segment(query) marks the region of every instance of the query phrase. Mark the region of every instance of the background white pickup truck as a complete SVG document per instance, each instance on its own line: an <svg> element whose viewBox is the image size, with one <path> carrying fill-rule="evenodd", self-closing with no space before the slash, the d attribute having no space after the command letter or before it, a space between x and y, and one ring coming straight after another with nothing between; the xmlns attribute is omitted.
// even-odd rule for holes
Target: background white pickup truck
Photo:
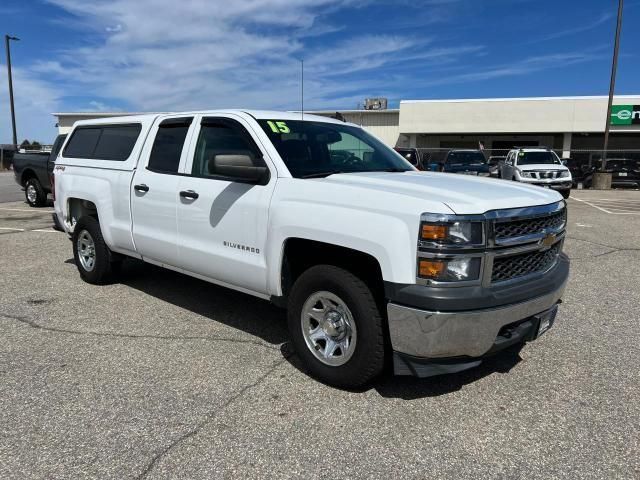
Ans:
<svg viewBox="0 0 640 480"><path fill-rule="evenodd" d="M99 284L112 278L123 258L133 257L266 299L287 307L291 339L298 355L313 375L328 383L343 386L360 386L380 373L387 362L393 362L394 373L426 376L472 368L487 354L534 339L552 325L568 274L568 259L562 252L567 207L558 193L536 187L490 179L416 171L407 161L358 126L322 117L278 112L244 111L213 111L164 115L143 115L78 122L66 141L55 167L55 209L60 222L72 238L75 260L82 279Z"/></svg>

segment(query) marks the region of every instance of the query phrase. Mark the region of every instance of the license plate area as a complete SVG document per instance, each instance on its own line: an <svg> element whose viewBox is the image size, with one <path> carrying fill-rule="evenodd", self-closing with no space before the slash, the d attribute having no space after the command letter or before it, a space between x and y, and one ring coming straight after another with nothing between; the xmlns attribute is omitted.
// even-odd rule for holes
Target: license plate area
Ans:
<svg viewBox="0 0 640 480"><path fill-rule="evenodd" d="M533 317L536 322L537 328L536 334L535 338L538 338L550 329L554 324L558 308L556 304L554 307Z"/></svg>

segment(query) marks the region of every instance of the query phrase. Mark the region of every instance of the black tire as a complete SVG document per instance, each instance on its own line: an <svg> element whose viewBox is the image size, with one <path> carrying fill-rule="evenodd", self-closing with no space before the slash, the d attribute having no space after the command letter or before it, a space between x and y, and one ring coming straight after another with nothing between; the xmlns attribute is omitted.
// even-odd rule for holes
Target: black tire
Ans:
<svg viewBox="0 0 640 480"><path fill-rule="evenodd" d="M568 199L570 196L571 190L569 189L565 190L560 192L563 197L563 198Z"/></svg>
<svg viewBox="0 0 640 480"><path fill-rule="evenodd" d="M26 181L25 186L25 198L28 204L32 207L42 207L46 205L47 195L37 178L31 178ZM31 201L29 197L31 188L35 191L35 198Z"/></svg>
<svg viewBox="0 0 640 480"><path fill-rule="evenodd" d="M319 265L310 268L299 277L293 286L288 301L288 324L293 346L304 365L312 375L321 381L337 387L348 388L357 388L363 386L381 373L384 366L385 355L383 318L371 290L360 278L341 268L328 265ZM302 328L302 308L309 297L319 291L326 291L338 296L343 300L352 314L357 330L357 337L351 357L341 366L332 366L324 364L312 353L305 340Z"/></svg>
<svg viewBox="0 0 640 480"><path fill-rule="evenodd" d="M104 284L112 279L114 272L118 270L118 262L113 260L113 255L107 246L102 235L98 220L93 217L86 216L79 219L76 223L72 237L73 250L75 263L82 279L87 282L93 284ZM86 263L81 260L79 250L79 239L86 233L93 242L95 252L94 259L93 268L87 268Z"/></svg>

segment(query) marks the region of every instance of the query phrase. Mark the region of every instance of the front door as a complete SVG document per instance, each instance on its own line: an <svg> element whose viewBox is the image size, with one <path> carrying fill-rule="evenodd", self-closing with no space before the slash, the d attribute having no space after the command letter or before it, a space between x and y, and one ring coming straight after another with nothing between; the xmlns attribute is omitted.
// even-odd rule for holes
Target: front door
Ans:
<svg viewBox="0 0 640 480"><path fill-rule="evenodd" d="M186 160L186 147L193 117L171 117L163 120L153 127L149 136L155 140L147 143L143 150L141 159L133 177L131 188L131 204L133 223L133 238L136 250L144 259L174 267L178 265L177 207L180 178L179 174L184 167Z"/></svg>
<svg viewBox="0 0 640 480"><path fill-rule="evenodd" d="M216 155L238 155L249 156L256 165L266 165L264 155L251 134L252 129L241 117L229 116L202 117L194 132L195 141L190 149L185 176L180 177L178 212L178 237L180 265L183 269L229 285L236 286L258 293L267 293L267 280L266 251L269 205L276 179L274 174L262 185L243 183L216 173L215 161Z"/></svg>

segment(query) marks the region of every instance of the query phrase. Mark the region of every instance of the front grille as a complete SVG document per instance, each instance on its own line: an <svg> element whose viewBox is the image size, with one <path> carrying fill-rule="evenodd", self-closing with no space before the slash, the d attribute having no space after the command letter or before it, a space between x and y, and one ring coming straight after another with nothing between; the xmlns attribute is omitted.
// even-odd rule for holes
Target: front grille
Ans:
<svg viewBox="0 0 640 480"><path fill-rule="evenodd" d="M511 256L497 257L494 259L491 279L494 283L513 279L534 273L544 271L550 268L555 263L560 251L562 242L558 242L548 250L544 251L535 251Z"/></svg>
<svg viewBox="0 0 640 480"><path fill-rule="evenodd" d="M521 220L496 222L494 226L494 231L495 239L498 243L502 240L506 240L517 237L542 233L545 231L555 231L561 228L565 222L565 209L547 216L537 217Z"/></svg>
<svg viewBox="0 0 640 480"><path fill-rule="evenodd" d="M533 171L533 178L542 179L553 179L558 178L558 174L561 172L557 171L537 170L539 171Z"/></svg>

